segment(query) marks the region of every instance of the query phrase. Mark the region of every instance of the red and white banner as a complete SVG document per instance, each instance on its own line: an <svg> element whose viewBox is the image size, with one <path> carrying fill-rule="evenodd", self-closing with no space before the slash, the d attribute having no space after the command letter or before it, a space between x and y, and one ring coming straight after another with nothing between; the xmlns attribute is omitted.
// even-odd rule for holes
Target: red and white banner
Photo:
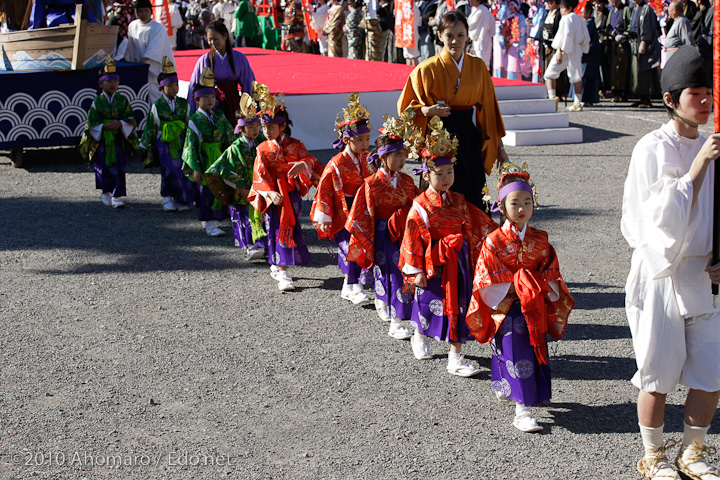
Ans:
<svg viewBox="0 0 720 480"><path fill-rule="evenodd" d="M414 37L415 23L414 3L413 0L396 0L395 5L395 45L399 48L410 48L415 46L416 42Z"/></svg>
<svg viewBox="0 0 720 480"><path fill-rule="evenodd" d="M169 37L173 37L173 31L168 5L168 0L154 0L153 16L154 20L161 24L165 26Z"/></svg>

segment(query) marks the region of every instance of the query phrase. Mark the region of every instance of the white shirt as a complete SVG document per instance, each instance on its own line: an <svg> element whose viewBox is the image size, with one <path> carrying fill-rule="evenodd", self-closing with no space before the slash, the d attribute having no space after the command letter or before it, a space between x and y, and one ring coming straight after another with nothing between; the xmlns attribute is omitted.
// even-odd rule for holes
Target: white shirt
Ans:
<svg viewBox="0 0 720 480"><path fill-rule="evenodd" d="M166 27L154 20L150 20L146 25L137 18L128 26L128 43L125 57L126 61L148 64L150 68L148 74L149 94L151 103L160 98L160 90L158 84L157 77L162 71L162 58L167 55L175 65L175 61Z"/></svg>
<svg viewBox="0 0 720 480"><path fill-rule="evenodd" d="M552 43L553 49L579 56L589 52L590 40L589 33L585 21L580 17L574 13L562 16L559 25L557 32Z"/></svg>
<svg viewBox="0 0 720 480"><path fill-rule="evenodd" d="M680 314L686 317L716 312L711 301L709 276L704 270L709 260L712 247L712 218L714 162L710 164L696 201L693 206L693 184L689 175L690 166L706 140L702 136L692 139L679 136L671 121L645 136L638 142L633 152L625 185L622 210L621 230L630 247L634 249L630 273L626 285L627 303L642 308L643 291L654 287L654 280L670 276Z"/></svg>

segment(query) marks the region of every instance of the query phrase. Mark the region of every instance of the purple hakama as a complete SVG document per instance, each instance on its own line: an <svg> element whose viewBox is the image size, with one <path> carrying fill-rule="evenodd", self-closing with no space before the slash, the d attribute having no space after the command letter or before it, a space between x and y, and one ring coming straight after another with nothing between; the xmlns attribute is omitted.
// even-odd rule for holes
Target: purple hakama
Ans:
<svg viewBox="0 0 720 480"><path fill-rule="evenodd" d="M126 172L128 160L120 146L120 141L115 142L116 161L112 166L108 166L105 162L105 142L100 144L93 158L93 162L95 173L96 189L100 189L103 193L108 193L113 197L117 198L126 196Z"/></svg>
<svg viewBox="0 0 720 480"><path fill-rule="evenodd" d="M375 228L375 254L373 272L374 273L376 298L388 304L390 309L390 317L396 319L410 319L413 308L413 298L411 294L403 291L404 285L404 279L398 267L400 256L399 245L390 241L386 220L377 220Z"/></svg>
<svg viewBox="0 0 720 480"><path fill-rule="evenodd" d="M343 229L336 234L334 239L338 248L338 267L343 274L348 276L347 280L347 284L351 285L356 284L372 285L374 280L369 270L364 270L355 262L347 260L348 248L351 235L346 229Z"/></svg>
<svg viewBox="0 0 720 480"><path fill-rule="evenodd" d="M172 197L175 202L190 206L195 199L195 190L193 187L194 183L185 176L182 170L183 161L181 157L177 159L173 159L170 154L169 148L167 143L162 141L157 141L157 148L160 162L161 178L161 189L160 193L162 197ZM184 143L184 135L182 138Z"/></svg>
<svg viewBox="0 0 720 480"><path fill-rule="evenodd" d="M284 201L291 201L296 222L293 232L293 238L297 246L293 248L280 244L277 240L280 224L280 210L278 206L274 205L270 205L264 214L265 225L268 233L267 239L268 249L268 260L271 265L281 266L298 265L304 265L310 263L310 254L305 243L304 237L299 219L301 218L302 200L298 192L295 190L289 192L289 199L285 197Z"/></svg>
<svg viewBox="0 0 720 480"><path fill-rule="evenodd" d="M541 365L537 361L533 347L530 343L530 338L526 320L516 299L511 306L497 333L491 343L493 353L491 371L491 389L501 393L506 397L524 405L532 406L549 401L551 397L551 372L549 364Z"/></svg>
<svg viewBox="0 0 720 480"><path fill-rule="evenodd" d="M233 205L229 206L229 214L232 221L235 242L235 246L245 249L263 249L267 248L267 237L265 236L253 243L252 227L249 216L249 205Z"/></svg>
<svg viewBox="0 0 720 480"><path fill-rule="evenodd" d="M216 198L209 187L196 184L194 184L196 205L199 211L198 216L198 221L221 221L229 217L228 212L228 207L224 206L216 210L211 207L216 203Z"/></svg>
<svg viewBox="0 0 720 480"><path fill-rule="evenodd" d="M450 325L447 316L443 315L443 300L442 277L444 267L440 267L438 273L432 278L428 280L426 288L415 287L415 299L412 310L411 324L422 334L439 341L450 342ZM465 322L465 317L471 296L473 276L469 267L468 256L468 243L463 240L463 246L458 259L458 302L459 310L457 330L459 342L464 343L469 339L473 338ZM433 246L438 242L433 240Z"/></svg>

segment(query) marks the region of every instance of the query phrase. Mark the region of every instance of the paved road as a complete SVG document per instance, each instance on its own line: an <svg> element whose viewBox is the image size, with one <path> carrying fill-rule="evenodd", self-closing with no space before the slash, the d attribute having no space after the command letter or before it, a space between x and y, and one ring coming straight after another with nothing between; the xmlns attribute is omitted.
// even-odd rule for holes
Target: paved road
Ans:
<svg viewBox="0 0 720 480"><path fill-rule="evenodd" d="M192 213L164 213L159 206L159 177L134 166L128 176L128 208L117 212L100 204L91 172L66 149L29 157L27 169L13 169L7 156L0 161L0 479L54 478L121 479L466 479L633 479L641 448L635 417L634 360L623 308L623 286L631 254L619 231L622 186L632 148L640 136L667 121L663 110L645 111L604 103L599 107L571 114L571 122L584 127L586 144L508 148L511 158L529 164L542 206L531 223L548 231L577 304L564 340L550 345L554 400L536 410L543 434L521 434L510 425L514 410L496 403L489 387L490 349L477 343L466 347L467 358L484 370L476 379L461 379L446 374L446 346L433 344L433 360L415 361L408 343L391 339L373 309L355 307L339 298L340 276L324 244L319 243L307 220L303 223L313 256L312 266L291 270L299 291L279 293L264 263L247 263L230 238L207 238ZM667 431L675 438L681 437L682 390L669 396ZM714 426L709 442L719 441Z"/></svg>

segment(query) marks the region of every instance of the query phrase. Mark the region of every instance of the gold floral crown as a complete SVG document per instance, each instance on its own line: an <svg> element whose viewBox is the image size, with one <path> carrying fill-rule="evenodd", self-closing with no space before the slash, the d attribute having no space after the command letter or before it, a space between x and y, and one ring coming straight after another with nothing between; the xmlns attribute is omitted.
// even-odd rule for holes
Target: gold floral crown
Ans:
<svg viewBox="0 0 720 480"><path fill-rule="evenodd" d="M528 164L524 161L522 165L518 165L508 160L502 163L499 168L493 167L491 173L495 173L497 180L498 180L497 187L499 191L506 177L510 176L517 177L532 187L534 207L538 207L537 197L538 198L534 183L530 179L530 175L528 171ZM483 189L483 201L489 202L491 199L487 185Z"/></svg>
<svg viewBox="0 0 720 480"><path fill-rule="evenodd" d="M342 137L343 130L346 126L352 128L352 125L361 121L368 121L371 116L365 107L359 103L359 92L348 94L348 104L347 108L343 108L341 113L338 114L335 121L335 127L338 138ZM367 125L370 130L373 127L368 122Z"/></svg>
<svg viewBox="0 0 720 480"><path fill-rule="evenodd" d="M383 128L379 131L384 135L386 135L396 140L403 140L405 146L408 151L408 158L416 161L419 157L419 152L422 147L423 141L422 135L419 129L414 124L413 119L415 116L415 112L410 106L401 113L397 119L388 115L383 115Z"/></svg>
<svg viewBox="0 0 720 480"><path fill-rule="evenodd" d="M284 99L284 95L281 91L276 95L270 94L269 88L266 84L254 83L253 86L253 99L256 101L261 113L273 117L281 110L285 110Z"/></svg>
<svg viewBox="0 0 720 480"><path fill-rule="evenodd" d="M452 163L456 162L456 157L458 146L458 139L456 138L445 129L442 120L437 116L433 116L428 124L430 131L425 138L425 147L421 153L429 167L432 168L437 158L452 156Z"/></svg>

